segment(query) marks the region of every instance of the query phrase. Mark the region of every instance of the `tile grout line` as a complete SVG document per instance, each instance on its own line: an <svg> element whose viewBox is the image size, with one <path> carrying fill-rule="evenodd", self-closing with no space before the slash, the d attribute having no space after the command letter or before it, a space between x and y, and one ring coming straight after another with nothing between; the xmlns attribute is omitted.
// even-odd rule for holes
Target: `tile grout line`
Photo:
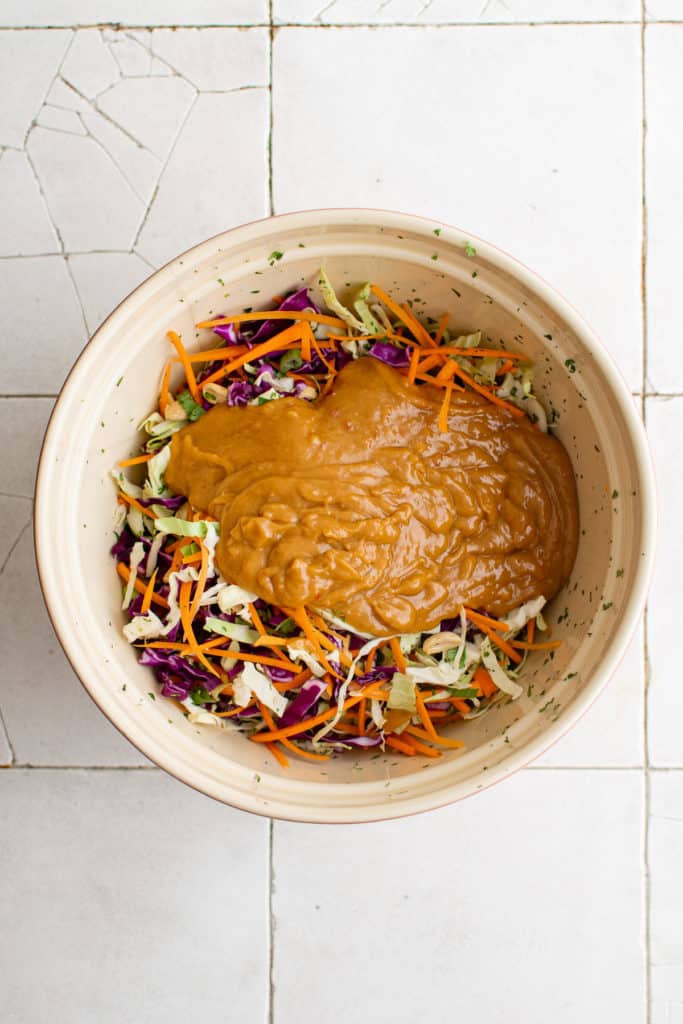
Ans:
<svg viewBox="0 0 683 1024"><path fill-rule="evenodd" d="M650 1024L652 1013L652 981L651 958L650 908L649 822L650 818L650 775L649 720L648 712L650 673L648 641L648 605L646 601L643 613L643 641L642 654L644 674L643 703L643 837L642 841L644 940L644 983L645 1021ZM640 32L641 54L641 232L641 305L642 327L642 386L641 409L643 423L647 428L648 321L647 311L647 266L648 244L647 199L647 142L646 19L645 0L641 0L641 27Z"/></svg>
<svg viewBox="0 0 683 1024"><path fill-rule="evenodd" d="M607 27L629 25L638 26L642 24L641 19L593 20L547 20L540 19L529 21L470 21L448 22L433 21L427 22L309 22L283 21L276 24L272 21L235 24L216 23L196 24L134 24L113 22L83 23L72 25L26 25L16 26L0 24L0 31L16 32L29 31L73 31L93 29L121 32L160 29L172 31L200 31L208 29L234 31L261 28L364 29L385 29L400 28L421 29L444 28L473 28L520 27L524 28L573 26L580 27ZM682 24L682 20L656 21L657 24Z"/></svg>

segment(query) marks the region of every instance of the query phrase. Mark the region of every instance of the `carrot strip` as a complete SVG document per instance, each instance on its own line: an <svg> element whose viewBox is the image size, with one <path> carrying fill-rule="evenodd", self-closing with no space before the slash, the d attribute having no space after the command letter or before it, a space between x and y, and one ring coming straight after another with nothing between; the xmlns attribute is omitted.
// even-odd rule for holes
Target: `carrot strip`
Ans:
<svg viewBox="0 0 683 1024"><path fill-rule="evenodd" d="M514 369L514 362L511 360L507 360L496 370L495 375L498 376L503 376L510 372Z"/></svg>
<svg viewBox="0 0 683 1024"><path fill-rule="evenodd" d="M434 344L439 346L448 324L451 315L447 312L444 313L439 322L436 334L434 340Z"/></svg>
<svg viewBox="0 0 683 1024"><path fill-rule="evenodd" d="M403 753L407 756L416 756L416 750L410 745L404 741L393 735L385 736L384 744Z"/></svg>
<svg viewBox="0 0 683 1024"><path fill-rule="evenodd" d="M453 388L450 384L445 387L444 398L440 410L438 420L438 425L439 431L444 433L448 431L448 415Z"/></svg>
<svg viewBox="0 0 683 1024"><path fill-rule="evenodd" d="M483 696L487 698L491 696L496 692L497 688L489 672L483 666L479 666L474 673L472 681L478 688Z"/></svg>
<svg viewBox="0 0 683 1024"><path fill-rule="evenodd" d="M534 643L535 623L535 617L530 619L527 623L526 632L526 638L528 643Z"/></svg>
<svg viewBox="0 0 683 1024"><path fill-rule="evenodd" d="M200 362L229 361L236 355L239 355L249 350L247 345L236 346L227 346L215 349L207 349L192 353L187 352L187 358L191 363Z"/></svg>
<svg viewBox="0 0 683 1024"><path fill-rule="evenodd" d="M472 709L465 701L458 698L454 698L450 701L456 709L464 716L471 712Z"/></svg>
<svg viewBox="0 0 683 1024"><path fill-rule="evenodd" d="M371 649L366 658L365 663L365 674L369 673L374 667L375 660L377 652L381 644L379 643Z"/></svg>
<svg viewBox="0 0 683 1024"><path fill-rule="evenodd" d="M358 705L358 735L365 735L365 723L367 706L367 702L366 698L363 698Z"/></svg>
<svg viewBox="0 0 683 1024"><path fill-rule="evenodd" d="M146 586L143 596L143 598L140 610L142 615L146 615L150 610L158 569L155 569Z"/></svg>
<svg viewBox="0 0 683 1024"><path fill-rule="evenodd" d="M440 353L441 351L428 354L422 361L418 369L420 373L424 373L434 368L444 361ZM424 356L424 352L422 350L420 355Z"/></svg>
<svg viewBox="0 0 683 1024"><path fill-rule="evenodd" d="M150 453L148 454L142 455L122 460L118 462L118 467L126 467L145 463L154 457L154 453Z"/></svg>
<svg viewBox="0 0 683 1024"><path fill-rule="evenodd" d="M372 284L370 289L376 296L394 315L398 319L409 329L417 341L429 348L434 347L434 341L423 326L419 323L412 313L408 312L394 301L390 297L380 286Z"/></svg>
<svg viewBox="0 0 683 1024"><path fill-rule="evenodd" d="M303 329L301 341L302 341L301 350L302 360L306 362L311 361L312 351L312 344L314 336L310 325L307 325L309 329Z"/></svg>
<svg viewBox="0 0 683 1024"><path fill-rule="evenodd" d="M306 311L295 311L268 310L256 312L244 313L231 316L222 317L200 322L195 325L198 329L211 328L222 325L264 320L275 320L279 319L300 322L304 321L331 326L346 328L344 321L337 317Z"/></svg>
<svg viewBox="0 0 683 1024"><path fill-rule="evenodd" d="M294 753L307 759L317 761L324 761L329 760L329 755L312 753L303 749L285 737L279 741L286 749L290 750ZM268 708L257 700L257 706L260 710L266 724L271 731L275 729L275 722Z"/></svg>
<svg viewBox="0 0 683 1024"><path fill-rule="evenodd" d="M248 608L253 625L261 637L265 637L267 634L262 622L253 603L249 603Z"/></svg>
<svg viewBox="0 0 683 1024"><path fill-rule="evenodd" d="M477 383L470 375L466 373L455 363L452 364L457 368L453 372L474 390L481 394L494 404L499 406L505 409L517 418L522 418L526 415L522 410L500 398L493 392L489 389Z"/></svg>
<svg viewBox="0 0 683 1024"><path fill-rule="evenodd" d="M466 616L475 624L482 623L492 628L501 632L508 632L510 628L509 624L503 621L495 619L482 613L474 611L466 607L465 610Z"/></svg>
<svg viewBox="0 0 683 1024"><path fill-rule="evenodd" d="M401 650L399 641L396 637L392 637L389 643L394 660L394 661L400 673L405 673L407 667L404 655Z"/></svg>
<svg viewBox="0 0 683 1024"><path fill-rule="evenodd" d="M201 598L204 592L208 574L209 558L209 553L206 545L198 541L200 545L201 566L198 579L195 586L193 599L190 608L190 618L193 620L199 608Z"/></svg>
<svg viewBox="0 0 683 1024"><path fill-rule="evenodd" d="M178 601L181 617L181 621L187 642L191 646L193 656L197 658L212 674L218 676L217 672L213 665L209 662L197 641L193 630L192 621L192 616L190 610L190 593L192 585L191 581L183 581L180 586Z"/></svg>
<svg viewBox="0 0 683 1024"><path fill-rule="evenodd" d="M327 711L289 726L265 733L256 733L249 738L254 742L269 742L291 737L299 733L304 732L333 718L338 713L336 704ZM342 706L342 712L347 711L365 697L376 697L375 689L366 688L363 694L347 698Z"/></svg>
<svg viewBox="0 0 683 1024"><path fill-rule="evenodd" d="M457 365L453 360L447 360L437 374L434 380L437 385L444 385L449 382L456 373Z"/></svg>
<svg viewBox="0 0 683 1024"><path fill-rule="evenodd" d="M243 707L239 707L223 712L215 712L216 717L225 718L232 717L242 712L255 706L255 701L252 700L247 704Z"/></svg>
<svg viewBox="0 0 683 1024"><path fill-rule="evenodd" d="M406 737L405 742L410 746L418 753L431 758L437 758L441 756L441 752L434 749L420 742L412 736ZM408 730L406 729L404 733Z"/></svg>
<svg viewBox="0 0 683 1024"><path fill-rule="evenodd" d="M167 405L170 400L169 383L173 360L169 359L166 363L163 371L160 389L159 402L159 410L162 417L165 416Z"/></svg>
<svg viewBox="0 0 683 1024"><path fill-rule="evenodd" d="M270 743L266 745L268 750L272 754L282 767L288 767L289 763L288 759L284 753L277 747L275 743Z"/></svg>
<svg viewBox="0 0 683 1024"><path fill-rule="evenodd" d="M220 371L220 375L227 375L246 364L262 358L273 351L292 347L295 341L300 341L302 337L302 325L295 324L286 330L254 347L226 364ZM209 383L211 377L202 383Z"/></svg>
<svg viewBox="0 0 683 1024"><path fill-rule="evenodd" d="M257 655L241 651L233 651L228 648L213 648L212 653L238 661L247 661L281 668L298 674L299 666L290 661L283 656L279 658L272 658L267 656ZM224 640L228 638L221 638Z"/></svg>
<svg viewBox="0 0 683 1024"><path fill-rule="evenodd" d="M409 734L441 745L448 748L455 749L460 749L464 747L464 743L462 741L444 737L435 732L435 739L424 730L416 726L411 725L406 727L404 732Z"/></svg>
<svg viewBox="0 0 683 1024"><path fill-rule="evenodd" d="M193 368L187 353L179 336L175 331L168 331L167 336L169 340L174 345L186 375L187 385L191 395L195 402L199 403L201 398Z"/></svg>
<svg viewBox="0 0 683 1024"><path fill-rule="evenodd" d="M421 351L417 346L413 348L409 365L408 380L410 384L414 384L419 362Z"/></svg>
<svg viewBox="0 0 683 1024"><path fill-rule="evenodd" d="M416 705L419 717L423 725L428 738L434 742L438 742L439 737L430 718L421 695L416 688Z"/></svg>
<svg viewBox="0 0 683 1024"><path fill-rule="evenodd" d="M518 663L522 661L522 656L506 641L493 629L484 624L479 623L478 628L488 636L494 644L508 656L513 662Z"/></svg>
<svg viewBox="0 0 683 1024"><path fill-rule="evenodd" d="M306 637L312 644L319 659L325 670L333 675L338 674L330 664L323 651L319 639L319 635L312 625L309 619L305 607L301 607L289 610L284 609L289 616L298 624L303 631Z"/></svg>
<svg viewBox="0 0 683 1024"><path fill-rule="evenodd" d="M145 515L153 519L157 517L156 513L151 509L145 507L140 502L121 491L118 492L118 501L129 505L136 508Z"/></svg>
<svg viewBox="0 0 683 1024"><path fill-rule="evenodd" d="M126 583L130 576L130 568L123 562L117 563L117 572ZM153 603L157 604L164 608L168 609L168 603L161 595L154 594L151 599ZM146 589L146 585L141 579L136 578L134 587L137 592L144 595Z"/></svg>

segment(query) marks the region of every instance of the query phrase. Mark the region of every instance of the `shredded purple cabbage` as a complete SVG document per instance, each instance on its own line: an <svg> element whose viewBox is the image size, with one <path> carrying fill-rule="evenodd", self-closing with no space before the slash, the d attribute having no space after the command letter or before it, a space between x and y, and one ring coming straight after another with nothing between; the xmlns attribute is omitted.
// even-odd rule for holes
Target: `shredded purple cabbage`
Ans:
<svg viewBox="0 0 683 1024"><path fill-rule="evenodd" d="M311 679L302 685L295 698L289 703L280 720L280 726L284 727L301 722L314 705L316 705L322 693L326 687L325 681L318 679Z"/></svg>
<svg viewBox="0 0 683 1024"><path fill-rule="evenodd" d="M409 366L409 358L406 350L398 347L388 342L376 341L369 350L369 354L379 360L386 364L396 368L405 367Z"/></svg>

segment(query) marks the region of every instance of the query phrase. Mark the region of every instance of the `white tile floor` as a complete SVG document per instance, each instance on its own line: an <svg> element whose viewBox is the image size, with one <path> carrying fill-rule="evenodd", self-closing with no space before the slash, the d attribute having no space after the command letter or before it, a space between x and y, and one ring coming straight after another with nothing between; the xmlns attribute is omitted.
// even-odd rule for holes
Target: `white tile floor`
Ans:
<svg viewBox="0 0 683 1024"><path fill-rule="evenodd" d="M683 387L678 251L682 228L683 0L578 0L272 0L91 0L6 0L0 9L0 443L3 456L0 511L9 527L0 539L0 762L10 766L0 776L0 1018L3 1024L158 1022L412 1022L427 1013L434 1020L683 1024L683 710L680 625ZM33 564L30 503L37 453L54 394L89 333L149 270L209 233L275 211L332 204L392 206L459 223L504 245L555 283L596 324L642 402L660 477L661 552L647 618L612 684L583 722L535 766L489 794L417 820L335 830L267 823L211 803L156 771L112 729L87 699L66 663L43 610Z"/></svg>

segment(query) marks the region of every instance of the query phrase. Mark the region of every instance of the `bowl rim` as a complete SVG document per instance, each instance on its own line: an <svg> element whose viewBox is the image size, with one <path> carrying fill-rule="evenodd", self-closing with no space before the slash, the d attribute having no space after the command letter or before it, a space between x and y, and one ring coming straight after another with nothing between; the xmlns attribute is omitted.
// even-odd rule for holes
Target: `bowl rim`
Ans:
<svg viewBox="0 0 683 1024"><path fill-rule="evenodd" d="M620 663L639 622L654 569L657 521L656 482L651 451L643 421L638 417L632 395L619 368L593 328L564 295L531 268L496 244L443 220L381 208L331 207L302 210L259 218L215 234L176 255L142 281L117 304L82 347L60 389L47 423L38 458L33 503L33 535L35 562L43 600L56 637L72 669L88 696L121 734L159 768L195 790L222 803L257 815L284 820L323 824L346 824L396 819L443 807L490 788L540 757L577 723L604 689ZM44 485L52 438L82 360L101 335L105 335L123 308L134 298L172 274L177 262L199 257L221 240L224 250L256 230L266 237L281 230L345 224L433 232L433 224L477 245L477 253L530 289L562 318L572 332L591 345L591 354L608 384L623 417L643 486L638 494L642 521L643 555L634 574L634 580L605 659L562 717L490 769L485 777L480 775L453 784L444 800L444 790L363 806L359 813L345 807L303 810L301 805L285 799L269 797L267 804L255 794L233 791L227 795L203 770L183 771L176 768L172 748L137 729L130 715L115 717L98 698L99 687L90 688L79 643L65 639L60 625L63 620L49 566L41 554L43 537L49 517L48 497ZM292 787L312 785L292 780ZM353 785L343 787L349 793Z"/></svg>

